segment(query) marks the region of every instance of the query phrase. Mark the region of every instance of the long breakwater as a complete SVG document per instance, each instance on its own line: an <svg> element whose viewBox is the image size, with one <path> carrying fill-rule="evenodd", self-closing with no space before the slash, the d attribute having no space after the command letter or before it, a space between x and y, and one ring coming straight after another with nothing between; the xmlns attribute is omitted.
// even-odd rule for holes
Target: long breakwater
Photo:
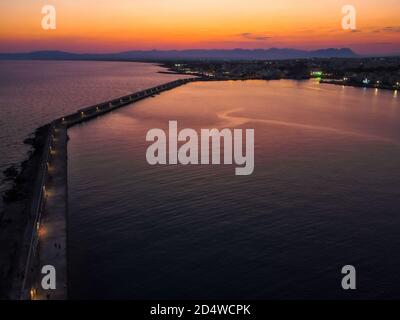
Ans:
<svg viewBox="0 0 400 320"><path fill-rule="evenodd" d="M68 211L67 204L68 200L67 173L67 128L90 120L132 103L191 82L200 80L200 78L190 78L188 79L181 79L127 95L108 101L78 110L74 113L56 119L48 125L48 131L33 192L33 197L30 207L30 217L24 249L23 263L24 267L21 285L19 292L19 298L24 300L31 299L66 299L68 295L67 254L67 227ZM47 269L41 269L45 266L55 267L55 287L44 291L42 282Z"/></svg>

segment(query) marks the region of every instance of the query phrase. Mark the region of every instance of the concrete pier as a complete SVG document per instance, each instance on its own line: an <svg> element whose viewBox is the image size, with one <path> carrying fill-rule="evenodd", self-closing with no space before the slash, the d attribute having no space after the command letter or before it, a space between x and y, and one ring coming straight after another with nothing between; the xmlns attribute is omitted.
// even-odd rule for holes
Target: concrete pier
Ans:
<svg viewBox="0 0 400 320"><path fill-rule="evenodd" d="M135 102L155 95L167 90L170 90L174 88L185 84L191 82L200 80L200 78L191 78L189 79L184 79L178 80L131 94L105 102L92 106L80 109L75 113L71 114L55 120L56 123L61 123L69 127L89 120L100 115L102 115L111 111L130 104Z"/></svg>
<svg viewBox="0 0 400 320"><path fill-rule="evenodd" d="M28 231L30 242L26 260L25 271L21 290L20 299L61 300L68 298L67 242L68 198L67 173L67 128L89 120L135 102L185 84L191 82L201 80L201 78L191 78L178 80L161 85L78 110L74 113L55 120L50 124L47 140L43 154L34 194L31 211L33 222ZM53 266L56 271L56 288L44 290L41 285L43 277L47 275L41 273L43 266Z"/></svg>
<svg viewBox="0 0 400 320"><path fill-rule="evenodd" d="M48 181L45 187L46 204L40 224L39 231L38 264L39 269L46 265L50 265L54 267L56 271L56 290L42 290L41 284L38 283L36 295L36 299L42 299L61 300L67 298L67 211L68 204L67 187L67 127L62 125L57 125L54 130L51 147L51 157L48 163Z"/></svg>

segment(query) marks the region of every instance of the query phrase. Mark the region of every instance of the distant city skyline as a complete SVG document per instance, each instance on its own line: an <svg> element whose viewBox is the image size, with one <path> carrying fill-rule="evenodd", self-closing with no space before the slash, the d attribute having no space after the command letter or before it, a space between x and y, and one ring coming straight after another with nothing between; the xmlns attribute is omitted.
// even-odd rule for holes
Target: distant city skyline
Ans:
<svg viewBox="0 0 400 320"><path fill-rule="evenodd" d="M302 1L282 0L278 3L264 0L250 0L246 1L224 0L213 1L209 0L135 0L97 1L95 5L89 0L74 1L60 0L55 1L33 0L7 0L0 3L0 52L26 52L42 50L56 50L80 53L110 53L137 50L231 49L238 48L250 49L287 48L310 50L325 48L349 48L361 55L387 55L400 53L400 4L398 0L352 0L351 4L356 8L357 30L343 30L341 26L342 7L350 1L334 0L318 1L306 0ZM57 29L45 31L41 28L42 8L46 4L54 5L57 13Z"/></svg>

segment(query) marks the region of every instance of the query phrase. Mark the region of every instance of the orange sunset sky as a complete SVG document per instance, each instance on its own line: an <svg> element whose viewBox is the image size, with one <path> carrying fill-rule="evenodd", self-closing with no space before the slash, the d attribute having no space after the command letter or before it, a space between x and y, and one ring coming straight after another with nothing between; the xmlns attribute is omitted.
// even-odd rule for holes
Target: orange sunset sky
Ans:
<svg viewBox="0 0 400 320"><path fill-rule="evenodd" d="M169 49L214 48L224 49L239 48L258 48L285 47L303 49L312 49L332 47L348 47L361 54L381 54L400 53L400 0L245 0L76 0L0 0L0 52L22 52L38 50L60 50L76 52L90 52L103 53L142 49ZM57 30L46 31L41 28L41 7L47 4L54 5L57 11ZM352 32L341 28L342 8L346 4L353 4L357 10L357 30Z"/></svg>

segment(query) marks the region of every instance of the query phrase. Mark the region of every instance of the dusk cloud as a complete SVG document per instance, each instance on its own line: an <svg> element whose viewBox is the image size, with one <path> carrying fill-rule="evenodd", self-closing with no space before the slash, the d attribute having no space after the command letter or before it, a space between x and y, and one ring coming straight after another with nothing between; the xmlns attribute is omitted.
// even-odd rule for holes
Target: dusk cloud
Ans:
<svg viewBox="0 0 400 320"><path fill-rule="evenodd" d="M264 41L269 39L272 38L267 36L261 35L259 35L251 33L242 33L237 36L239 36L243 38L251 40Z"/></svg>
<svg viewBox="0 0 400 320"><path fill-rule="evenodd" d="M400 26L386 26L388 27L378 28L380 29L376 29L372 32L377 33L383 32L394 33L400 33Z"/></svg>

